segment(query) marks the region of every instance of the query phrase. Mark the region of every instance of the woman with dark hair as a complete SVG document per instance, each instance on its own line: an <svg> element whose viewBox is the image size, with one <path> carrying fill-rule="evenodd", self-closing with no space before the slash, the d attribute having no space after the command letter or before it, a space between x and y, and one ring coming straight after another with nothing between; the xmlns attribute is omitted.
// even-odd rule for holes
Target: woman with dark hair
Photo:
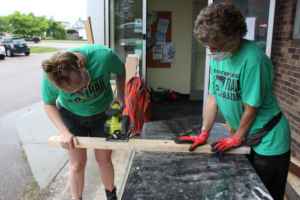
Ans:
<svg viewBox="0 0 300 200"><path fill-rule="evenodd" d="M69 182L72 195L72 199L82 199L84 183L84 172L87 161L87 150L83 148L74 148L74 144L78 145L77 136L86 137L106 137L104 130L104 124L107 118L104 112L116 102L119 102L121 114L124 107L124 87L126 74L124 64L114 51L104 46L96 44L86 45L59 53L53 56L49 59L43 61L42 66L44 72L42 80L42 93L45 111L51 120L58 129L61 136L60 142L62 147L66 149L70 160ZM99 166L100 176L105 188L108 200L116 200L116 188L114 185L114 168L111 159L112 150L94 149L95 158ZM114 100L110 82L110 73L116 74L116 82L118 90L117 96Z"/></svg>
<svg viewBox="0 0 300 200"><path fill-rule="evenodd" d="M291 137L291 133L288 121L281 111L277 100L274 96L273 85L273 68L270 60L257 44L242 38L246 35L247 29L245 18L240 10L230 3L224 3L220 4L214 3L202 10L198 16L195 22L194 34L198 41L210 50L210 79L209 94L206 105L205 110L204 122L201 134L195 137L181 136L174 141L180 143L193 143L190 149L190 151L205 143L213 126L219 108L222 114L231 127L236 131L234 135L212 143L212 151L219 155L231 149L240 147L243 143L247 145L251 146L252 150L249 156L249 160L274 199L283 199L284 195L290 158Z"/></svg>

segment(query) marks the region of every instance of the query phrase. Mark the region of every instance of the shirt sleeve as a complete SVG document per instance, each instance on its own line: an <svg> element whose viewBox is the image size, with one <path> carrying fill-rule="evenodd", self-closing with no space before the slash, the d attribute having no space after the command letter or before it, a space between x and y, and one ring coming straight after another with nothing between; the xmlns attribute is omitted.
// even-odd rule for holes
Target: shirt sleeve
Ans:
<svg viewBox="0 0 300 200"><path fill-rule="evenodd" d="M263 62L252 66L245 69L243 76L242 84L242 98L243 102L253 107L259 107L262 103L267 90L267 88L269 84L269 73L263 69L267 69L264 62Z"/></svg>
<svg viewBox="0 0 300 200"><path fill-rule="evenodd" d="M50 81L50 80L45 77L47 75L43 74L41 86L42 94L42 98L44 102L49 103L54 103L58 97L58 94L55 88Z"/></svg>
<svg viewBox="0 0 300 200"><path fill-rule="evenodd" d="M110 62L111 60L110 64L111 63L109 67L109 72L115 74L119 76L122 76L124 72L124 66L123 62L119 56L117 55L115 51L111 50L109 51L110 57Z"/></svg>

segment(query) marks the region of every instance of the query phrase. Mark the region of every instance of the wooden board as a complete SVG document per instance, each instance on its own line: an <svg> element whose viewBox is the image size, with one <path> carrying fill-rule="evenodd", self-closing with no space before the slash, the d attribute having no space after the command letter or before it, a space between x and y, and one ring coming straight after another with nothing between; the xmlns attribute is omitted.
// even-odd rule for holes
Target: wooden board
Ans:
<svg viewBox="0 0 300 200"><path fill-rule="evenodd" d="M292 155L290 160L291 162L292 163L297 166L300 167L300 161L294 157Z"/></svg>
<svg viewBox="0 0 300 200"><path fill-rule="evenodd" d="M291 155L289 170L291 172L295 175L299 177L300 177L300 161L294 157L292 156Z"/></svg>
<svg viewBox="0 0 300 200"><path fill-rule="evenodd" d="M231 127L226 120L226 124L225 124L228 129L231 133L233 136L235 132L236 131L232 128Z"/></svg>
<svg viewBox="0 0 300 200"><path fill-rule="evenodd" d="M93 32L92 31L91 19L92 18L88 17L85 23L86 32L88 44L94 44Z"/></svg>
<svg viewBox="0 0 300 200"><path fill-rule="evenodd" d="M113 96L115 94L117 87L118 86L112 85L111 86L113 92Z"/></svg>
<svg viewBox="0 0 300 200"><path fill-rule="evenodd" d="M153 46L156 46L155 37L155 33L159 32L157 30L158 22L160 18L164 19L169 20L169 23L167 31L165 35L165 42L172 42L171 38L172 24L172 16L170 11L157 11L157 21L152 23L151 28L151 37L153 40ZM153 60L153 51L146 51L147 60L146 61L146 67L149 68L169 68L171 67L171 63L162 63L161 60Z"/></svg>
<svg viewBox="0 0 300 200"><path fill-rule="evenodd" d="M125 82L126 82L131 79L131 78L136 76L138 59L137 57L126 57L125 67L126 69L126 78Z"/></svg>
<svg viewBox="0 0 300 200"><path fill-rule="evenodd" d="M293 174L294 173L288 172L288 176L287 180L294 190L299 194L300 194L300 178Z"/></svg>
<svg viewBox="0 0 300 200"><path fill-rule="evenodd" d="M76 137L80 145L75 145L76 148L83 148L104 149L125 150L148 151L172 152L200 153L214 153L209 150L211 149L210 142L208 142L204 145L197 148L192 152L189 151L190 144L177 144L172 140L149 140L135 139L131 139L127 142L111 142L105 141L105 138L78 137ZM250 147L244 145L239 148L226 152L228 154L250 154ZM60 136L52 136L48 141L48 146L61 146L59 140L60 142Z"/></svg>

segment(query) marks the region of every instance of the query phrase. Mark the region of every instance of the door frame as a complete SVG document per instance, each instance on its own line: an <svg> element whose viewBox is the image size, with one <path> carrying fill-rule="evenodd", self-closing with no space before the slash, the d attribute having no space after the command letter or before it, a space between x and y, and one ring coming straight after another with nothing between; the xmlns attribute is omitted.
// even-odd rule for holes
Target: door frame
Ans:
<svg viewBox="0 0 300 200"><path fill-rule="evenodd" d="M146 84L147 73L146 66L146 40L147 22L147 1L149 0L142 0L143 2L143 26L142 41L143 39L142 46L142 69L141 78L145 86ZM109 46L110 28L109 30L110 20L110 15L109 11L110 11L109 7L110 3L110 0L105 0L105 32L104 30L105 35L104 36L105 40L105 44L107 47L111 47ZM116 84L116 81L114 80L110 80L111 84ZM125 63L124 64L125 66Z"/></svg>
<svg viewBox="0 0 300 200"><path fill-rule="evenodd" d="M198 51L197 53L195 49L196 47L196 43L197 41L194 35L192 30L192 48L191 65L191 69L190 86L190 100L203 100L203 98L204 90L200 91L195 91L193 88L194 83L195 79L193 75L195 70L195 64L196 54L200 53ZM194 28L194 21L198 14L197 13L197 5L209 5L200 1L193 1L193 19L192 23L193 23L192 27ZM205 72L206 70L206 65L205 63L204 70ZM204 78L204 84L205 82L205 76ZM206 54L204 51L203 54ZM207 58L206 59L207 61Z"/></svg>

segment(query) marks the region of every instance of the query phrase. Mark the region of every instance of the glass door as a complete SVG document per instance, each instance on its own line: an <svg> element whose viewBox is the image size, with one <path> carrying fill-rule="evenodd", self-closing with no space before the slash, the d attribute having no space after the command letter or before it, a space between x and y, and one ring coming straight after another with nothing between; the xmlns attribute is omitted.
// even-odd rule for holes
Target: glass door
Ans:
<svg viewBox="0 0 300 200"><path fill-rule="evenodd" d="M259 0L255 1L253 0L249 1L241 0L231 0L232 3L241 10L246 18L246 22L248 30L248 31L247 35L243 38L245 38L252 41L256 43L261 47L264 52L266 52L267 43L268 27L274 25L269 23L269 22L270 0ZM214 0L214 2L227 2L229 1L221 0Z"/></svg>
<svg viewBox="0 0 300 200"><path fill-rule="evenodd" d="M145 54L146 46L145 35L146 37L146 10L147 0L109 0L109 38L108 42L109 47L115 51L123 61L125 65L127 54L139 54L139 67L138 71L143 81L146 85L146 68L145 64L146 58ZM114 75L112 75L111 79L115 79Z"/></svg>
<svg viewBox="0 0 300 200"><path fill-rule="evenodd" d="M204 83L205 71L206 51L206 48L199 43L195 38L193 34L192 49L192 59L191 64L192 62L191 71L191 75L190 96L190 100L203 100ZM193 5L193 24L201 10L207 6L207 2L194 2Z"/></svg>

